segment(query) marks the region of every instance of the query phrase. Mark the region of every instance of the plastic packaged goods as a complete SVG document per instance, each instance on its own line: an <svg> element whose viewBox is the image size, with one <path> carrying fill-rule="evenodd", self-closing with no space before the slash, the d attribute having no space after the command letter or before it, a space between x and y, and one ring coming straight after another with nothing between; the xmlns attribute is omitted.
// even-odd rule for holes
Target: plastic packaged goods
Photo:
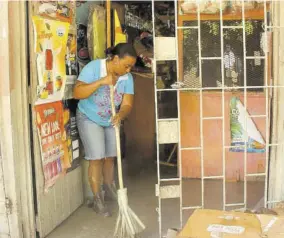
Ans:
<svg viewBox="0 0 284 238"><path fill-rule="evenodd" d="M200 1L199 7L200 13L207 14L215 14L219 12L220 12L220 2L216 0L212 0L214 1ZM197 13L198 9L197 3L194 1L183 1L185 2L181 4L181 9L184 14L190 14ZM225 1L222 4L222 10L224 10L226 8L227 4Z"/></svg>
<svg viewBox="0 0 284 238"><path fill-rule="evenodd" d="M62 21L70 23L72 23L75 17L75 10L74 12L76 2L71 0L72 1L35 1L33 4L33 11L35 15L41 16L47 19Z"/></svg>
<svg viewBox="0 0 284 238"><path fill-rule="evenodd" d="M89 11L89 15L87 31L88 45L89 53L92 60L97 59L105 58L106 40L106 12L104 8L98 5L91 5Z"/></svg>
<svg viewBox="0 0 284 238"><path fill-rule="evenodd" d="M68 35L67 45L66 54L66 75L77 75L76 55L77 46L76 39L76 31L75 27L71 25L70 28Z"/></svg>

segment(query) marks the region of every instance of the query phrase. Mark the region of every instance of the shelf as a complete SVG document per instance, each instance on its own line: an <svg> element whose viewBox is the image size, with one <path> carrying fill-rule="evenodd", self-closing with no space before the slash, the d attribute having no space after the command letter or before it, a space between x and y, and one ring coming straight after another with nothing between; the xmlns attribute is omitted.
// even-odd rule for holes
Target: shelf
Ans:
<svg viewBox="0 0 284 238"><path fill-rule="evenodd" d="M154 74L152 73L136 72L130 72L134 75L135 75L145 78L154 79Z"/></svg>
<svg viewBox="0 0 284 238"><path fill-rule="evenodd" d="M253 10L249 10L245 11L245 19L263 20L264 18L264 10L262 7L261 9ZM179 26L182 26L184 21L196 21L199 19L198 18L197 14L186 14L184 15L178 15ZM228 13L224 12L223 15L223 20L242 20L242 12L234 13ZM207 20L220 20L220 13L216 14L200 14L200 20L204 21Z"/></svg>

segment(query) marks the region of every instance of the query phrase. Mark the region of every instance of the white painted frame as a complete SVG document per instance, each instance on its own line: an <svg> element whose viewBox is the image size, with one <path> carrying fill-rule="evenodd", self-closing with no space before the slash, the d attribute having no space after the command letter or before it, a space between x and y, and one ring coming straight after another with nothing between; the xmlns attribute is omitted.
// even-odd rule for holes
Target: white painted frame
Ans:
<svg viewBox="0 0 284 238"><path fill-rule="evenodd" d="M0 24L1 28L0 43L1 61L2 59L0 79L1 98L0 107L0 119L1 137L2 161L7 213L8 220L9 234L0 234L1 237L35 237L35 225L33 201L32 176L31 165L29 127L28 96L27 77L27 45L26 8L26 2L22 1L12 2L0 1Z"/></svg>
<svg viewBox="0 0 284 238"><path fill-rule="evenodd" d="M273 94L272 104L274 116L272 122L272 129L271 136L273 140L278 142L270 145L271 152L270 159L270 163L268 187L268 200L267 202L269 207L273 207L274 204L280 201L284 201L284 185L283 181L284 173L284 161L283 157L284 147L284 131L283 127L284 119L284 111L281 103L284 99L284 77L283 79L284 71L284 60L283 56L284 50L284 28L283 24L284 20L284 2L280 0L278 1L274 1L272 10L273 14L272 18L273 24L267 28L274 32L273 41L273 76L274 76L273 80L278 87L274 88L269 92Z"/></svg>

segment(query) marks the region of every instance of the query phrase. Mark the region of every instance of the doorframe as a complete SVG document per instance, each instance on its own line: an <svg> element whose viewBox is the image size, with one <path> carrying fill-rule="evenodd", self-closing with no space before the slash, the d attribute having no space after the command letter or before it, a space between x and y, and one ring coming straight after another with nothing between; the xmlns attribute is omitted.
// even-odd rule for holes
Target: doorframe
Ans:
<svg viewBox="0 0 284 238"><path fill-rule="evenodd" d="M284 50L284 30L283 26L284 16L284 2L280 0L273 2L273 6L272 11L273 12L272 19L276 28L273 29L273 37L272 44L273 58L273 69L272 67L273 75L273 79L276 85L283 87L281 88L275 88L271 90L272 96L272 110L271 132L272 140L277 142L275 145L271 146L270 151L269 171L268 192L268 197L269 207L273 207L276 203L284 201L284 186L283 182L284 170L284 160L282 159L284 147L283 140L283 136L284 130L283 126L284 118L284 111L278 102L284 98L284 80L282 77L284 70L284 60L283 56Z"/></svg>
<svg viewBox="0 0 284 238"><path fill-rule="evenodd" d="M27 9L25 1L1 1L0 4L0 23L1 27L0 32L0 52L4 52L0 57L0 61L4 70L0 73L0 115L1 143L4 178L4 183L8 204L8 216L10 233L10 237L26 237L33 238L36 236L35 231L35 221L34 202L32 182L32 169L29 120L30 122L29 107L28 77L27 24Z"/></svg>
<svg viewBox="0 0 284 238"><path fill-rule="evenodd" d="M44 192L44 186L45 182L44 177L41 157L40 142L38 138L38 131L35 124L36 118L35 112L33 109L30 115L30 128L31 130L30 135L33 142L30 144L33 157L32 161L34 176L32 181L34 190L34 217L37 237L45 237L65 220L79 207L83 204L83 192L81 166L69 172L65 176L61 176L47 193ZM29 39L27 43L29 47L28 51L29 69L29 104L31 108L34 108L37 99L38 73L37 74L36 59L37 55L34 49L35 43L35 37L34 26L32 17L34 15L34 5L32 1L26 1L27 21L27 32ZM68 198L62 203L65 195ZM74 191L76 192L74 196Z"/></svg>

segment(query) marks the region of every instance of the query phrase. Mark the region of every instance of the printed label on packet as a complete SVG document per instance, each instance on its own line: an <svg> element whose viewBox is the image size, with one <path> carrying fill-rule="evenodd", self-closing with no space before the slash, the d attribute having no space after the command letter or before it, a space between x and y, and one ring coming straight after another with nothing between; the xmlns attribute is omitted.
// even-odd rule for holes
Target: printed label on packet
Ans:
<svg viewBox="0 0 284 238"><path fill-rule="evenodd" d="M208 226L207 231L210 232L218 232L230 234L240 234L244 233L245 229L244 227L238 226L228 226L217 224L212 224Z"/></svg>

